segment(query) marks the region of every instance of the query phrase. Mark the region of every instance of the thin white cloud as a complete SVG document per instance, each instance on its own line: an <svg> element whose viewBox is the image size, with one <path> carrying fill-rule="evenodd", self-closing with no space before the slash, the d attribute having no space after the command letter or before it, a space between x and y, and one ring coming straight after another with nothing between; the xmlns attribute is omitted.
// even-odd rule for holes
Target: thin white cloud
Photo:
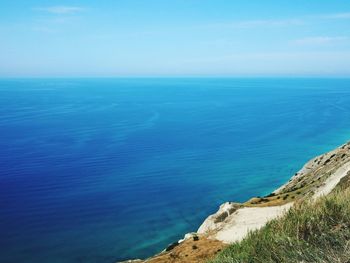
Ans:
<svg viewBox="0 0 350 263"><path fill-rule="evenodd" d="M338 13L326 14L318 16L319 18L328 19L350 19L350 12L346 12L342 13Z"/></svg>
<svg viewBox="0 0 350 263"><path fill-rule="evenodd" d="M278 20L274 20L270 19L272 20L256 20L244 21L238 22L233 24L233 26L240 27L250 27L269 26L273 27L278 26L276 27L284 26L295 25L299 25L303 24L303 21L299 19L292 19Z"/></svg>
<svg viewBox="0 0 350 263"><path fill-rule="evenodd" d="M219 23L214 24L210 25L211 27L232 28L242 28L242 29L246 28L267 27L277 27L294 26L303 25L304 21L301 19L282 19L278 20L272 19L263 19L259 20L253 20L239 21Z"/></svg>
<svg viewBox="0 0 350 263"><path fill-rule="evenodd" d="M308 37L299 39L292 41L294 44L301 45L321 45L328 44L337 43L349 40L349 37L341 36L336 37L322 36L318 36L314 37Z"/></svg>
<svg viewBox="0 0 350 263"><path fill-rule="evenodd" d="M47 7L43 7L35 8L35 10L46 12L53 14L62 15L73 14L78 13L84 10L84 8L76 6L51 6Z"/></svg>
<svg viewBox="0 0 350 263"><path fill-rule="evenodd" d="M228 22L216 23L209 25L210 27L219 28L236 28L240 29L265 27L264 28L295 26L301 26L306 24L310 22L310 19L314 20L315 19L350 19L350 12L344 12L342 13L333 13L317 15L303 16L305 17L286 19L258 19L254 20L232 21ZM317 41L328 41L325 39L320 39Z"/></svg>
<svg viewBox="0 0 350 263"><path fill-rule="evenodd" d="M63 29L68 29L73 27L74 25L81 18L77 14L87 9L77 6L49 6L45 7L37 7L32 9L46 14L45 16L41 16L35 19L32 27L31 28L33 31L45 33L53 33Z"/></svg>

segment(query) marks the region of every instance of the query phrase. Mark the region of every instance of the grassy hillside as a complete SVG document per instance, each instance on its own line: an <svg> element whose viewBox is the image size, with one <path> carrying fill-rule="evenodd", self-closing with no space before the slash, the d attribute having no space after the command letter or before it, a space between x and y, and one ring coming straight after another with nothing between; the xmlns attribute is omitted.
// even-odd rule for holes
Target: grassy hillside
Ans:
<svg viewBox="0 0 350 263"><path fill-rule="evenodd" d="M230 245L215 257L210 263L236 263L240 262L244 263L293 262L315 262L350 263L350 179L348 174L331 194L316 201L317 202L302 201L295 205L284 217L272 221L260 230L250 233L248 237L241 242Z"/></svg>

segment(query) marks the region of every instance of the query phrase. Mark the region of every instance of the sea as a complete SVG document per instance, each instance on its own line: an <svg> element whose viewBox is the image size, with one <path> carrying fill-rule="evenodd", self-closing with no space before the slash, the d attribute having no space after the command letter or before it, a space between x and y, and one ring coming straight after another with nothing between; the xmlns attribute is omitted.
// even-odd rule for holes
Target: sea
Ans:
<svg viewBox="0 0 350 263"><path fill-rule="evenodd" d="M350 140L350 79L343 78L163 78L55 78L0 79L0 263L110 263L133 258L145 258L163 250L166 246L183 237L185 233L196 231L205 218L216 211L221 203L228 201L242 202L253 196L265 196L285 182L302 167L305 162Z"/></svg>

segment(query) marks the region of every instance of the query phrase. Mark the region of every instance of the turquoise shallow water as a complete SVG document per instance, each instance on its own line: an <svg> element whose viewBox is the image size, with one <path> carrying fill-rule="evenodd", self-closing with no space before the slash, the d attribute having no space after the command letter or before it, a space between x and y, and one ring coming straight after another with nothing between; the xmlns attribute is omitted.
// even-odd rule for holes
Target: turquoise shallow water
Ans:
<svg viewBox="0 0 350 263"><path fill-rule="evenodd" d="M267 194L289 179L308 159L329 150L350 139L350 79L206 79L195 79L0 79L0 262L54 263L97 262L113 262L124 259L150 256L181 237L184 233L196 230L202 221L224 201L243 201L252 196Z"/></svg>

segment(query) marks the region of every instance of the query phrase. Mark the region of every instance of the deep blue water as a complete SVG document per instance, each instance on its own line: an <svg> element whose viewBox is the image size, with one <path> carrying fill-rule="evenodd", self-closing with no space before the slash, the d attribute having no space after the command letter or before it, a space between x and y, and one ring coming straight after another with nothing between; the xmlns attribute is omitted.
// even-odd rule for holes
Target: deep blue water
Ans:
<svg viewBox="0 0 350 263"><path fill-rule="evenodd" d="M311 157L329 150L350 139L350 79L58 79L2 79L0 83L0 262L53 263L107 263L129 258L149 256L161 250L168 244L182 237L184 233L196 230L202 221L224 201L243 201L254 195L265 195L286 181Z"/></svg>

